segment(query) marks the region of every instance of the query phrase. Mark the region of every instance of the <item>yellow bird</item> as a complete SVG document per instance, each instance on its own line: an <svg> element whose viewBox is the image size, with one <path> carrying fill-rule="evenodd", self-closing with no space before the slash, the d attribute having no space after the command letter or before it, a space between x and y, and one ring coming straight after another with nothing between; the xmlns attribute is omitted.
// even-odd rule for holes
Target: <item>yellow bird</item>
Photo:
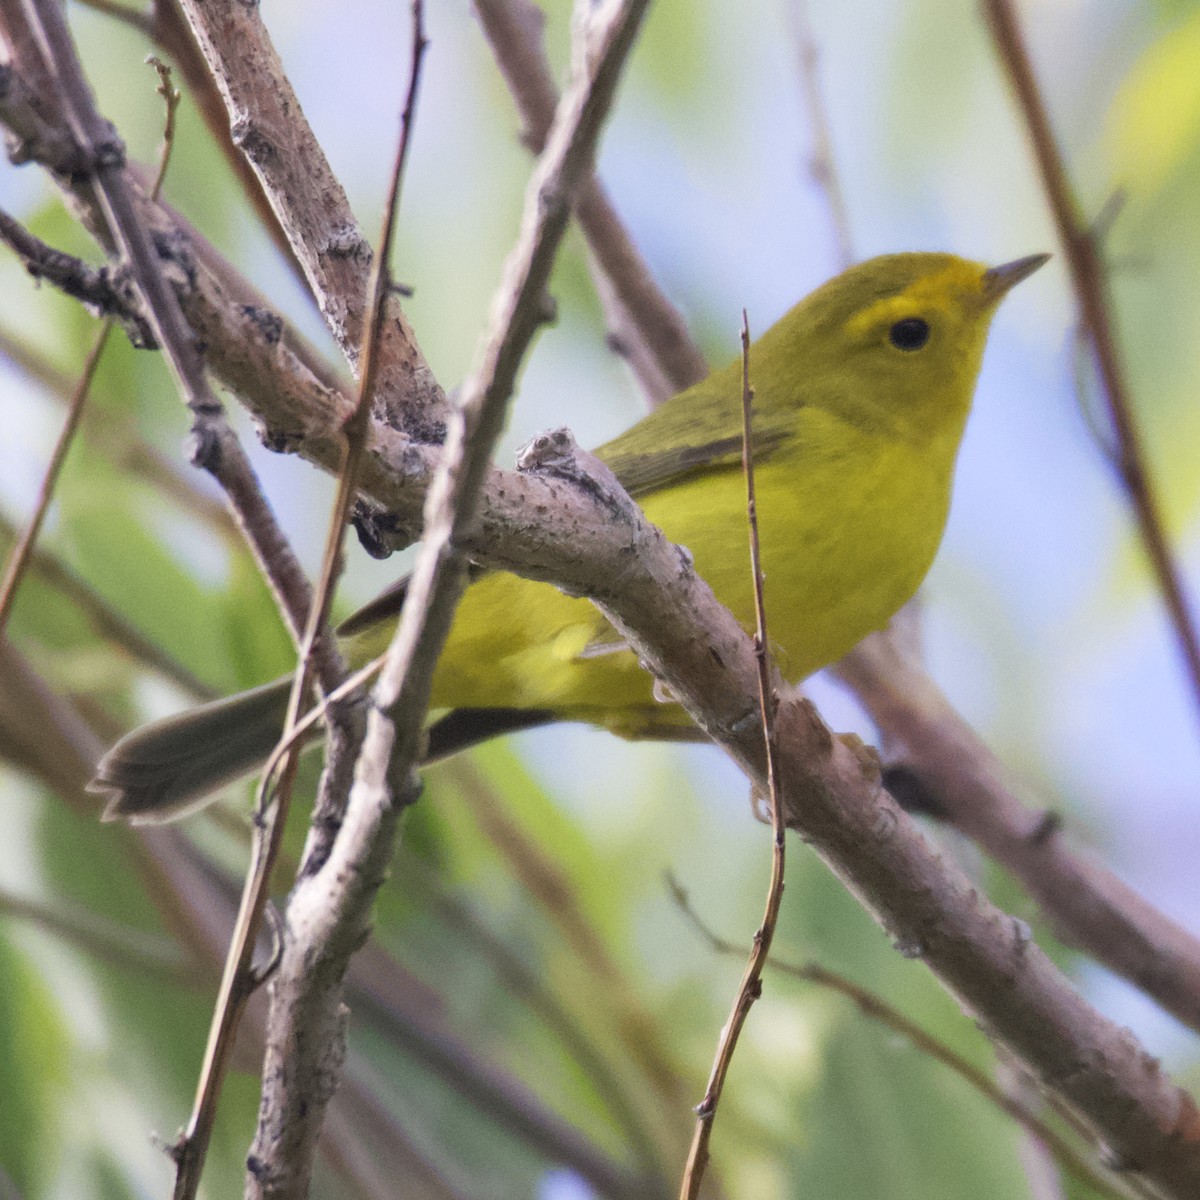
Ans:
<svg viewBox="0 0 1200 1200"><path fill-rule="evenodd" d="M776 661L784 675L796 681L839 658L867 634L882 627L913 594L930 567L945 527L956 459L992 315L1006 292L1041 266L1049 256L1036 254L992 269L948 254L910 253L879 257L852 267L802 300L752 345L750 361L755 396L753 445L766 600ZM628 738L688 738L696 735L681 707L655 699L652 679L591 603L504 572L490 572L471 584L464 596L435 676L429 758L436 758L502 732L558 719L589 722ZM754 627L741 456L741 360L673 397L597 453L667 536L691 550L698 571L746 628ZM151 823L172 819L204 802L222 785L258 767L280 737L289 684L287 679L135 729L102 759L90 789L109 795L105 818ZM401 582L348 621L340 631L350 662L361 666L386 647L405 591Z"/></svg>

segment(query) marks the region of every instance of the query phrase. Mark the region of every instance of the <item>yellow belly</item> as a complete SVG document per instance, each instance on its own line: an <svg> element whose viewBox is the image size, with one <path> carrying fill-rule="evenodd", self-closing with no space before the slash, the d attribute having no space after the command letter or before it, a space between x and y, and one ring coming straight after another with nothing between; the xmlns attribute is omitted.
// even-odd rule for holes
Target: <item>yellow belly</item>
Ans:
<svg viewBox="0 0 1200 1200"><path fill-rule="evenodd" d="M756 471L768 625L777 664L788 679L799 680L844 654L866 634L882 626L915 590L930 565L942 533L948 503L950 467L938 471L926 451L916 459L910 447L883 444L864 435L850 440L840 431L837 461L815 452L807 456L780 455ZM589 720L630 737L687 721L681 710L654 700L652 680L628 650L598 655L583 652L614 636L591 602L566 597L551 586L495 571L471 585L463 599L435 679L433 707L507 707L552 709L566 719ZM730 469L690 479L642 499L645 512L672 540L690 548L700 574L748 630L754 626L744 482L740 469ZM828 495L840 497L831 519Z"/></svg>

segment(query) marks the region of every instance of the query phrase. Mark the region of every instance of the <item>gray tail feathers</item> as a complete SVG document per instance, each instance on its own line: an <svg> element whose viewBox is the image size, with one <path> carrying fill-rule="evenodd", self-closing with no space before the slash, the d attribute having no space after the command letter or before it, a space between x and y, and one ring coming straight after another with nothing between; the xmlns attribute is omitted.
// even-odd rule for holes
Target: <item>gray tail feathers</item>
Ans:
<svg viewBox="0 0 1200 1200"><path fill-rule="evenodd" d="M291 682L289 677L141 727L122 738L101 760L88 790L108 796L103 820L126 820L134 824L170 821L205 802L220 787L250 773L261 766L281 736Z"/></svg>

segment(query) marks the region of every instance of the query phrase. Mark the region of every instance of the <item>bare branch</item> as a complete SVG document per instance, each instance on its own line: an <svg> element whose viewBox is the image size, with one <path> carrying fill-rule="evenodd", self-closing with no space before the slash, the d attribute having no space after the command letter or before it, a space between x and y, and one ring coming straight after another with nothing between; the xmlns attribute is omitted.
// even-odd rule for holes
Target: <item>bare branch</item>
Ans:
<svg viewBox="0 0 1200 1200"><path fill-rule="evenodd" d="M937 815L976 841L989 855L1016 876L1042 908L1062 938L1133 981L1181 1021L1200 1030L1200 940L1153 907L1099 862L1076 852L1047 813L1028 808L1007 783L1002 765L917 665L887 635L872 635L838 665L838 675L853 688L873 719L896 744L895 761L913 771L936 808Z"/></svg>
<svg viewBox="0 0 1200 1200"><path fill-rule="evenodd" d="M990 1103L1013 1119L1049 1149L1058 1164L1101 1195L1115 1197L1127 1194L1114 1188L1073 1146L1023 1104L1013 1098L983 1071L966 1059L945 1042L932 1036L876 993L815 962L797 964L773 957L768 961L771 967L800 981L812 983L844 995L855 1003L864 1016L901 1035L918 1050L956 1074ZM667 876L667 884L675 903L716 953L739 958L744 952L741 946L718 934L700 917L685 890L673 876Z"/></svg>
<svg viewBox="0 0 1200 1200"><path fill-rule="evenodd" d="M0 581L0 640L3 638L21 580L29 563L68 452L77 433L89 392L115 320L109 315L102 323L67 407L67 414L44 475L27 529L13 548ZM154 64L159 74L159 94L163 97L166 108L165 128L160 168L151 193L152 199L157 198L169 164L175 125L175 112L180 96L170 85L170 69L155 60ZM4 216L4 225L15 227L16 223ZM13 234L10 227L6 241Z"/></svg>
<svg viewBox="0 0 1200 1200"><path fill-rule="evenodd" d="M1193 700L1200 713L1200 640L1180 572L1163 523L1160 506L1135 416L1112 317L1107 277L1097 235L1081 217L1011 0L985 0L984 8L998 57L1008 77L1024 120L1059 237L1116 440L1116 453L1112 456L1165 605L1189 679Z"/></svg>
<svg viewBox="0 0 1200 1200"><path fill-rule="evenodd" d="M69 449L74 439L95 372L98 366L112 326L111 320L105 320L85 363L81 376L70 401L67 414L44 474L29 523L9 554L0 583L0 642L4 638L19 586L28 566Z"/></svg>
<svg viewBox="0 0 1200 1200"><path fill-rule="evenodd" d="M575 75L529 188L520 239L508 263L478 365L465 383L451 419L444 455L428 497L424 535L403 614L374 694L367 735L341 831L324 861L305 867L289 904L283 961L272 985L273 1012L259 1127L250 1156L249 1194L276 1197L305 1195L316 1135L340 1071L344 1048L343 979L348 959L366 933L372 902L392 856L398 816L420 793L415 771L434 667L466 578L466 562L457 540L472 524L490 454L500 431L520 360L539 324L543 294L557 247L566 228L571 197L591 163L600 128L614 92L620 66L631 45L647 0L626 0L601 7L577 30Z"/></svg>
<svg viewBox="0 0 1200 1200"><path fill-rule="evenodd" d="M141 296L146 318L193 416L193 460L206 468L223 487L241 526L294 629L300 629L308 608L308 585L273 518L242 449L223 418L222 409L209 388L195 338L168 283L151 236L142 223L134 186L125 173L123 147L109 124L98 114L59 6L47 0L31 0L30 27L24 25L25 12L6 9L6 36L39 60L36 69L51 78L66 121L88 165L98 207L111 244L118 246Z"/></svg>
<svg viewBox="0 0 1200 1200"><path fill-rule="evenodd" d="M285 75L257 7L234 0L178 0L226 102L232 136L254 168L301 265L327 324L351 365L356 368L368 320L367 297L372 252ZM389 298L383 329L377 401L388 421L423 441L439 441L445 400L415 342L411 329L394 295Z"/></svg>
<svg viewBox="0 0 1200 1200"><path fill-rule="evenodd" d="M765 789L772 833L771 869L763 919L754 936L751 950L730 1014L719 1035L717 1052L703 1099L696 1109L696 1125L681 1181L680 1200L696 1200L709 1159L708 1145L724 1085L741 1032L752 1006L762 993L762 977L779 917L785 882L785 820L778 787L778 770L775 737L775 701L763 587L752 446L752 391L750 381L750 338L747 314L744 309L741 334L742 372L742 467L746 482L750 561L756 619L754 643L758 683L759 717L765 761Z"/></svg>
<svg viewBox="0 0 1200 1200"><path fill-rule="evenodd" d="M601 296L608 315L611 345L629 362L648 397L656 403L705 377L708 365L692 340L683 317L660 290L598 179L591 177L583 186L575 211L596 264ZM558 97L541 42L544 14L529 0L475 0L475 9L524 124L522 142L535 153L542 150Z"/></svg>
<svg viewBox="0 0 1200 1200"><path fill-rule="evenodd" d="M94 315L116 317L124 323L134 346L156 346L155 339L134 298L115 283L108 268L93 268L78 258L55 249L36 237L9 214L0 209L0 239L9 246L22 262L32 279L46 280L65 294L78 300Z"/></svg>
<svg viewBox="0 0 1200 1200"><path fill-rule="evenodd" d="M355 957L348 986L349 1004L387 1032L413 1060L426 1066L481 1113L548 1162L559 1163L580 1174L604 1196L620 1200L646 1200L646 1186L580 1131L568 1125L505 1069L458 1043L431 999L399 965L372 942ZM237 894L176 828L143 826L126 831L138 848L131 861L167 927L208 979L221 969ZM343 1082L321 1141L323 1151L355 1175L351 1161L368 1156L378 1163L404 1159L410 1134L386 1102L362 1060L352 1050ZM242 1035L258 1055L264 1040L266 1006L250 1005ZM413 1196L421 1196L421 1178L413 1178ZM379 1155L380 1142L386 1146L386 1159ZM386 1195L395 1195L395 1179Z"/></svg>
<svg viewBox="0 0 1200 1200"><path fill-rule="evenodd" d="M343 559L342 548L351 506L354 500L376 381L385 304L389 293L388 270L400 183L407 152L425 42L418 5L415 12L413 65L377 257L370 272L369 320L363 331L362 366L356 403L342 425L344 448L321 573L300 641L298 660L279 743L260 784L252 862L229 953L194 1108L187 1132L172 1148L178 1169L175 1193L180 1199L193 1196L198 1187L223 1075L242 1007L255 986L251 959L289 811L296 769L303 744L298 735L301 708L308 695L312 666L321 638L328 638L327 618ZM306 867L311 870L324 859L338 827L352 780L352 765L361 747L366 722L353 699L339 698L347 681L339 680L320 706L327 724L326 761L312 823ZM319 1128L319 1111L311 1127Z"/></svg>
<svg viewBox="0 0 1200 1200"><path fill-rule="evenodd" d="M1001 764L945 699L897 635L897 619L887 631L870 636L834 668L836 675L852 688L884 736L885 750L896 749L889 773L896 780L896 765L914 772L923 792L936 806L938 819L949 821L1020 879L1062 938L1129 979L1180 1020L1200 1030L1200 940L1154 908L1099 863L1073 853L1047 814L1029 811L1005 783ZM817 76L818 52L809 23L806 0L794 0L792 7L800 53L800 69L814 136L814 174L824 191L845 266L853 255L844 199L830 141L827 116Z"/></svg>

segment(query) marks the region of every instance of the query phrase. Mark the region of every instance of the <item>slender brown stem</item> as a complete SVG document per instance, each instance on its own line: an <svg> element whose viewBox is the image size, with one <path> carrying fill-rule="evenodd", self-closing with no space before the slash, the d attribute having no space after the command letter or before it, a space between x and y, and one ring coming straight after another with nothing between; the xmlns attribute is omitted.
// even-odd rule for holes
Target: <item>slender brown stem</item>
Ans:
<svg viewBox="0 0 1200 1200"><path fill-rule="evenodd" d="M31 0L28 9L32 39L40 52L42 68L52 77L67 122L89 168L108 238L124 257L144 302L148 321L192 415L193 457L219 481L293 629L302 627L310 605L310 591L305 578L273 516L250 465L209 386L199 346L162 269L158 254L142 221L132 185L125 171L123 147L100 115L76 54L63 14L56 0ZM181 1180L196 1179L211 1130L212 1103L201 1110L206 1120L176 1147L177 1195ZM322 663L322 676L332 676L337 668L330 647ZM231 1044L236 1016L224 1038Z"/></svg>
<svg viewBox="0 0 1200 1200"><path fill-rule="evenodd" d="M1118 1189L1054 1129L996 1084L994 1080L947 1044L929 1033L876 993L817 963L794 963L771 956L770 966L801 981L815 984L840 993L853 1001L865 1016L902 1036L919 1051L955 1073L994 1106L1015 1120L1046 1147L1060 1166L1102 1196L1117 1198L1127 1195L1125 1189ZM741 956L742 947L715 932L697 912L687 892L673 876L668 875L666 881L675 904L716 952L728 956Z"/></svg>
<svg viewBox="0 0 1200 1200"><path fill-rule="evenodd" d="M176 1200L191 1200L198 1187L215 1109L242 1008L258 984L252 967L253 948L262 922L273 869L282 840L302 743L296 735L301 707L308 694L316 645L327 628L328 614L342 561L342 550L350 507L357 493L358 473L377 376L378 348L390 279L388 269L400 189L426 42L419 3L414 5L415 18L413 62L397 150L393 163L379 245L370 275L369 319L363 330L362 364L355 407L344 421L345 447L319 581L305 622L281 743L286 746L276 773L265 773L259 794L251 870L248 874L223 977L191 1119L183 1139L174 1147L178 1169L175 1191ZM355 741L340 746L340 755L353 757L361 740L362 722L339 732ZM320 809L342 809L346 793L333 797L331 787L323 787ZM330 839L334 827L328 822L318 822L318 841ZM339 721L330 719L331 736Z"/></svg>
<svg viewBox="0 0 1200 1200"><path fill-rule="evenodd" d="M520 239L508 261L477 365L465 382L450 421L440 463L426 499L423 537L399 623L374 690L367 732L341 827L325 858L315 863L309 855L288 905L288 936L272 991L272 1013L258 1128L248 1161L247 1195L281 1199L305 1194L322 1117L340 1071L345 1035L343 981L350 957L366 936L372 903L392 858L400 815L420 794L415 772L436 664L467 576L462 534L473 526L491 452L501 432L518 369L544 313L543 297L557 249L565 232L572 197L592 162L600 129L647 0L610 0L592 11L584 7L573 45L575 69L527 194Z"/></svg>
<svg viewBox="0 0 1200 1200"><path fill-rule="evenodd" d="M51 502L62 468L80 422L88 393L112 327L110 318L105 320L85 363L82 374L69 402L68 412L41 483L30 521L19 541L10 553L0 585L0 640L4 635L20 583L33 553L35 544Z"/></svg>
<svg viewBox="0 0 1200 1200"><path fill-rule="evenodd" d="M1195 704L1200 712L1200 641L1180 573L1164 527L1160 504L1152 481L1111 316L1111 301L1097 234L1082 218L1011 0L984 0L984 9L999 58L1007 74L1026 125L1047 198L1054 219L1116 441L1112 459L1131 506L1184 661Z"/></svg>
<svg viewBox="0 0 1200 1200"><path fill-rule="evenodd" d="M326 623L343 560L343 547L351 510L358 494L361 465L366 447L370 418L380 372L382 339L388 302L392 288L390 264L399 209L400 193L409 151L425 53L428 45L424 27L424 10L422 0L412 0L412 55L407 89L400 120L400 131L385 200L383 220L368 284L368 317L358 358L360 370L355 406L344 421L345 457L339 477L315 604L304 636L282 740L288 740L299 717L307 686L314 644ZM306 871L324 859L346 797L334 797L323 789L313 821L314 839L310 845ZM289 752L293 759L300 753L299 743ZM340 709L334 708L332 721Z"/></svg>
<svg viewBox="0 0 1200 1200"><path fill-rule="evenodd" d="M750 554L756 615L755 652L758 669L760 717L765 747L766 787L772 832L772 862L764 916L754 936L752 949L729 1017L720 1034L717 1052L705 1094L696 1111L697 1120L681 1183L680 1200L696 1200L709 1158L708 1147L720 1098L742 1028L753 1004L761 994L762 975L776 928L784 889L785 845L785 820L777 785L778 773L775 739L775 703L763 590L752 450L752 391L750 383L750 341L747 315L744 310L741 335L742 362L743 470L746 481Z"/></svg>
<svg viewBox="0 0 1200 1200"><path fill-rule="evenodd" d="M598 177L585 182L576 206L576 217L588 244L599 294L608 319L610 343L627 361L653 404L702 379L709 372L703 355L692 340L682 315L664 294L637 249ZM557 100L554 78L540 41L545 16L531 0L474 0L474 9L523 122L522 142L535 153L543 148Z"/></svg>
<svg viewBox="0 0 1200 1200"><path fill-rule="evenodd" d="M807 0L792 0L790 8L796 46L799 76L811 131L812 145L809 161L812 177L824 196L837 248L837 258L841 268L846 269L856 261L848 210L840 176L835 163L828 113L821 85L819 68L820 52L812 29Z"/></svg>
<svg viewBox="0 0 1200 1200"><path fill-rule="evenodd" d="M68 405L68 412L42 482L29 525L10 555L0 586L0 638L3 638L19 585L30 559L56 487L65 460L78 428L93 380L113 325L114 317L108 316L102 325ZM168 70L156 62L160 78L159 94L163 96L166 104L166 120L160 168L151 193L156 199L169 163L175 124L175 112L180 96L170 87Z"/></svg>
<svg viewBox="0 0 1200 1200"><path fill-rule="evenodd" d="M165 122L162 143L160 149L159 166L150 190L151 201L158 201L167 174L175 142L176 118L177 110L182 98L180 93L173 85L171 77L171 68L151 54L146 61L157 73L159 82L156 91L163 98L165 109Z"/></svg>

